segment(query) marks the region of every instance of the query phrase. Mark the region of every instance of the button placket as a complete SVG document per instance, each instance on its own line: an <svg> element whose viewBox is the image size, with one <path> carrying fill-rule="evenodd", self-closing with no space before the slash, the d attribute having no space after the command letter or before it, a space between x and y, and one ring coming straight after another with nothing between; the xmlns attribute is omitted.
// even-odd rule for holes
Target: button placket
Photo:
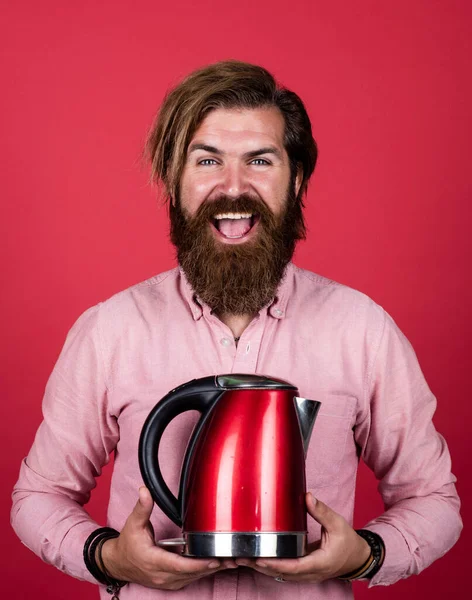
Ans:
<svg viewBox="0 0 472 600"><path fill-rule="evenodd" d="M211 313L207 306L203 307L203 316L206 323L210 330L214 344L215 358L214 366L216 371L221 374L231 372L234 362L236 351L236 346L233 339L232 334L228 327L223 324L218 318Z"/></svg>
<svg viewBox="0 0 472 600"><path fill-rule="evenodd" d="M235 358L233 365L233 372L241 372L254 373L256 369L259 352L263 334L267 319L267 315L261 313L248 327L243 333L237 346Z"/></svg>

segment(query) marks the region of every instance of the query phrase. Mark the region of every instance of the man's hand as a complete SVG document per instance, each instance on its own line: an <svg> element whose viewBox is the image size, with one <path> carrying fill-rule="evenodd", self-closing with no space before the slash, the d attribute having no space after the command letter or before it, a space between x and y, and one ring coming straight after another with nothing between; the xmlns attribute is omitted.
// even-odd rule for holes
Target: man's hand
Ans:
<svg viewBox="0 0 472 600"><path fill-rule="evenodd" d="M256 560L236 559L237 564L243 566L249 566L260 572L272 577L282 576L286 581L319 582L345 574L355 570L363 565L367 560L371 551L366 541L356 533L343 517L332 510L322 502L314 499L309 492L306 496L307 508L309 513L322 527L321 540L310 545L310 551L306 556L296 559L261 558Z"/></svg>
<svg viewBox="0 0 472 600"><path fill-rule="evenodd" d="M153 500L147 488L141 487L139 491L139 499L132 512L128 518L119 537L108 540L102 546L102 559L106 569L111 577L118 580L137 583L150 588L176 590L184 587L195 580L212 574L224 568L237 568L233 560L199 559L184 557L161 548L155 545L152 533L152 528L149 520L153 506Z"/></svg>

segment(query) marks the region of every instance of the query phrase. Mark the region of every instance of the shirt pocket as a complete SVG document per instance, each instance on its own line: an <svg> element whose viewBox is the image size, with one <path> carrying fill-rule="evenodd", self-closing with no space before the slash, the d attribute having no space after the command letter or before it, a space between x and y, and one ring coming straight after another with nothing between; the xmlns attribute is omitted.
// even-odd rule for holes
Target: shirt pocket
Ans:
<svg viewBox="0 0 472 600"><path fill-rule="evenodd" d="M348 442L354 443L353 433L354 417L358 399L352 396L334 395L322 395L321 397L317 396L316 399L322 403L314 425L306 459L306 468L307 488L312 489L337 485Z"/></svg>

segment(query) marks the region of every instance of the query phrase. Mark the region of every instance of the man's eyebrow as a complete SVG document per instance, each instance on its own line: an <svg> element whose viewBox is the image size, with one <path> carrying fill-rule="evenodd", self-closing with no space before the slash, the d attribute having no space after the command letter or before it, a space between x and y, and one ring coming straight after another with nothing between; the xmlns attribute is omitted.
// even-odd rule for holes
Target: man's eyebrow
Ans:
<svg viewBox="0 0 472 600"><path fill-rule="evenodd" d="M264 154L274 154L277 158L282 159L282 155L279 149L274 146L269 146L267 147L259 148L259 149L244 153L243 157L246 159L250 159ZM188 154L189 154L195 151L202 150L213 154L220 155L224 154L224 152L213 146L201 143L194 143L189 146L188 150Z"/></svg>
<svg viewBox="0 0 472 600"><path fill-rule="evenodd" d="M201 150L211 153L219 155L223 154L222 153L218 148L205 144L198 143L194 143L189 146L188 151L189 154L194 151Z"/></svg>
<svg viewBox="0 0 472 600"><path fill-rule="evenodd" d="M263 154L274 154L277 158L282 159L282 155L279 149L274 146L267 146L269 147L264 147L256 150L245 153L244 156L246 158L253 158Z"/></svg>

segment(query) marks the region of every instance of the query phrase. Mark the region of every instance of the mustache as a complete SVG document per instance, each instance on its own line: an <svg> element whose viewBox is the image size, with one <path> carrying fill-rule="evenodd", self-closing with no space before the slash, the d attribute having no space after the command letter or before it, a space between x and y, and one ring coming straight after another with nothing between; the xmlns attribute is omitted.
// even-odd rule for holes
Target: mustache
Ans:
<svg viewBox="0 0 472 600"><path fill-rule="evenodd" d="M273 222L274 218L272 211L268 207L259 197L248 194L242 194L237 197L230 197L225 195L221 195L211 200L207 200L200 205L193 217L186 217L194 223L201 223L206 222L221 213L235 212L238 213L251 213L259 215L263 222Z"/></svg>

